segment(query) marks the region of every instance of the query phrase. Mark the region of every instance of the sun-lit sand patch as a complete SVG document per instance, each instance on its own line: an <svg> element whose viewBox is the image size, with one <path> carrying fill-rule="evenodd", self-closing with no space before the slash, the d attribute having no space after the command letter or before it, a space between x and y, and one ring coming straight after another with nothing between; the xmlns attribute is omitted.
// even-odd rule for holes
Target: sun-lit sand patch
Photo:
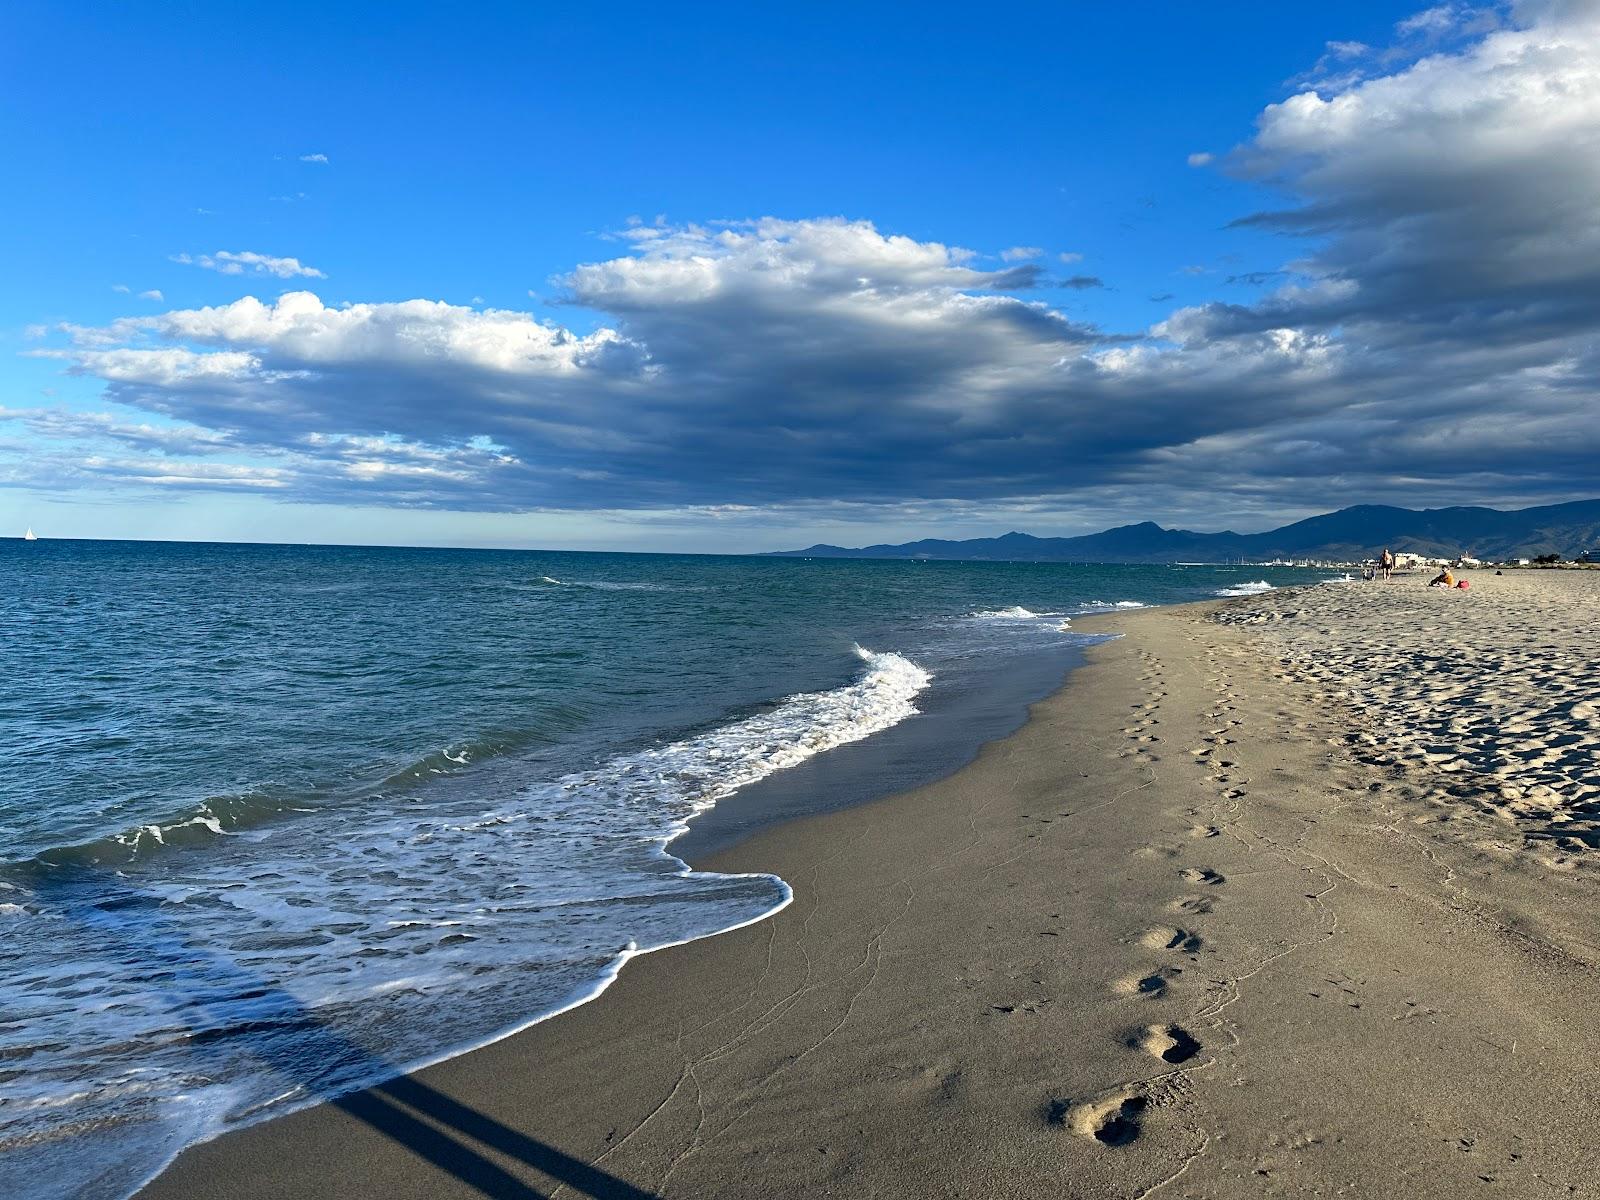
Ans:
<svg viewBox="0 0 1600 1200"><path fill-rule="evenodd" d="M1465 809L1503 819L1501 848L1529 851L1555 870L1595 864L1600 843L1600 681L1593 670L1600 627L1600 573L1583 571L1468 572L1473 587L1466 592L1427 588L1420 574L1389 581L1268 593L1227 605L1216 614L1220 623L1256 627L1280 658L1283 676L1314 688L1324 700L1348 704L1362 719L1346 738L1353 753L1391 768L1397 778L1423 780L1423 799L1437 812L1417 819L1448 822Z"/></svg>

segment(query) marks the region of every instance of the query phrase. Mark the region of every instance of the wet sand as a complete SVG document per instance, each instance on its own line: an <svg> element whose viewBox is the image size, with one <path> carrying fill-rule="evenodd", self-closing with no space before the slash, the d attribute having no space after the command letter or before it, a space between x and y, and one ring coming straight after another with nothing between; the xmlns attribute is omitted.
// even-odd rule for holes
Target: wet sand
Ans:
<svg viewBox="0 0 1600 1200"><path fill-rule="evenodd" d="M1597 573L1531 572L1474 580L1470 594L1428 593L1417 579L1319 588L1077 621L1074 627L1118 632L1016 731L951 778L886 800L773 826L698 866L778 872L794 886L795 902L767 922L633 960L600 999L501 1042L367 1092L231 1134L187 1152L142 1194L151 1198L288 1196L1097 1197L1600 1195L1600 1085L1591 1066L1600 1034L1600 851L1594 848Z"/></svg>

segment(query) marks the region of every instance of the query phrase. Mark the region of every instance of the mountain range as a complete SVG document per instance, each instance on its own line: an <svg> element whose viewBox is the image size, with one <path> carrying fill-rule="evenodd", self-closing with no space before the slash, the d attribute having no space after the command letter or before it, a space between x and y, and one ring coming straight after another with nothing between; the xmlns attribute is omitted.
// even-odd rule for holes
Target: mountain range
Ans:
<svg viewBox="0 0 1600 1200"><path fill-rule="evenodd" d="M963 540L928 539L896 545L883 544L857 548L818 544L802 550L774 552L783 556L993 561L1150 562L1191 562L1262 561L1278 558L1308 558L1352 562L1375 557L1384 547L1431 557L1469 556L1487 560L1505 560L1554 553L1569 558L1600 546L1600 499L1508 511L1482 507L1453 507L1420 511L1381 505L1356 505L1256 534L1208 533L1166 528L1149 521L1076 537L1038 537L1014 531L998 537Z"/></svg>

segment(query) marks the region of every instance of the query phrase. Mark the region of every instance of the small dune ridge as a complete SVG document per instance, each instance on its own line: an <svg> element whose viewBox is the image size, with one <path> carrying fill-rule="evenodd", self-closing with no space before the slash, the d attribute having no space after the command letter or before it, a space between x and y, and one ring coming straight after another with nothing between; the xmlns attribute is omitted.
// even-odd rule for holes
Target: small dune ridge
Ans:
<svg viewBox="0 0 1600 1200"><path fill-rule="evenodd" d="M1308 686L1322 701L1347 705L1357 717L1345 742L1360 759L1387 768L1401 785L1412 784L1432 811L1418 820L1451 821L1460 816L1493 816L1500 827L1483 841L1484 849L1527 851L1554 869L1600 868L1600 671L1596 671L1596 646L1600 644L1600 571L1480 570L1468 572L1470 591L1428 589L1424 573L1397 576L1393 581L1279 591L1224 604L1214 618L1223 624L1253 627L1281 665L1281 677Z"/></svg>

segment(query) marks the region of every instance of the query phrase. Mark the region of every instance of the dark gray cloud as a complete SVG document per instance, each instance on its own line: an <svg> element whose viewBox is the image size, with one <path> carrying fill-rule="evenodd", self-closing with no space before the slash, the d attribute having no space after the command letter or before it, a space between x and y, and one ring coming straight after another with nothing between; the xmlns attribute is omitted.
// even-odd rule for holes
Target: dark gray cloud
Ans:
<svg viewBox="0 0 1600 1200"><path fill-rule="evenodd" d="M0 413L49 445L7 476L173 488L252 489L298 499L485 509L699 509L723 511L1017 511L1194 514L1206 525L1360 499L1529 503L1592 492L1600 450L1595 394L1600 368L1600 3L1523 4L1491 27L1480 10L1440 9L1403 32L1436 50L1421 59L1350 46L1331 53L1347 72L1266 109L1251 140L1219 162L1284 194L1283 205L1244 219L1290 237L1281 284L1256 303L1186 307L1137 336L1097 330L1028 295L1051 282L1032 262L982 270L975 254L837 219L628 229L621 255L575 268L560 284L565 302L601 316L587 335L524 314L417 301L330 307L308 292L62 331L68 342L42 351L105 381L108 400L152 418ZM1231 279L1259 285L1279 275L1269 270ZM1079 275L1056 286L1103 287Z"/></svg>

